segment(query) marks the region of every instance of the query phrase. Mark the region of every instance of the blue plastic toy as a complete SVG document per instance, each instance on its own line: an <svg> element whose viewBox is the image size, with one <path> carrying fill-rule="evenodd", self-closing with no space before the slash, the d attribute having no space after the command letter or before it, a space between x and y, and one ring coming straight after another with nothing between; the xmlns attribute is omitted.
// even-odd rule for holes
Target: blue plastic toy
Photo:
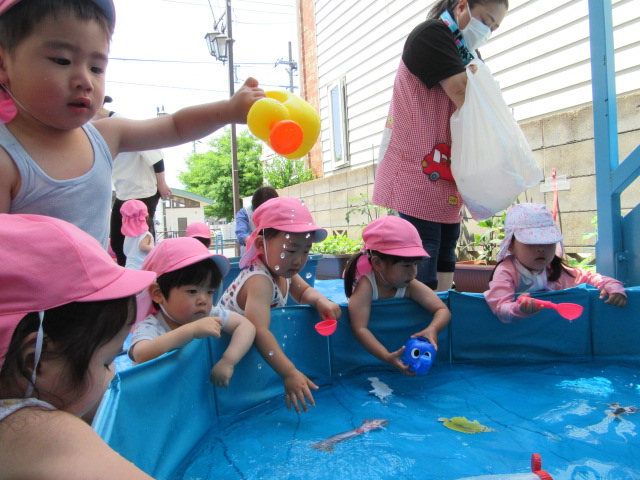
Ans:
<svg viewBox="0 0 640 480"><path fill-rule="evenodd" d="M415 337L408 340L405 346L405 349L402 355L402 359L403 363L412 367L408 370L415 373L418 375L423 375L427 374L436 358L436 351L434 346L424 337Z"/></svg>

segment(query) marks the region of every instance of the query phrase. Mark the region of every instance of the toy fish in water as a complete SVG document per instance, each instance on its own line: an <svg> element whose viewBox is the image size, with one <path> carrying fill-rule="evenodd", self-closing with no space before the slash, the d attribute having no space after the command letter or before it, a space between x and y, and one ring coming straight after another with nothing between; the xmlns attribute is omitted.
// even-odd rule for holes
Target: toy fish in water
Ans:
<svg viewBox="0 0 640 480"><path fill-rule="evenodd" d="M379 429L385 426L389 423L388 420L382 419L367 419L362 422L361 426L355 429L334 435L324 441L312 444L310 446L316 449L325 451L329 453L333 452L335 444L345 441L372 430Z"/></svg>
<svg viewBox="0 0 640 480"><path fill-rule="evenodd" d="M630 413L634 413L639 410L635 407L631 406L625 407L623 407L618 402L612 403L611 402L610 406L613 410L613 412L607 414L614 416L618 418L622 418L620 416L621 414Z"/></svg>
<svg viewBox="0 0 640 480"><path fill-rule="evenodd" d="M378 377L369 377L368 380L371 381L371 386L374 388L368 392L372 394L379 398L381 402L385 403L387 398L392 394L393 390L387 385L383 382L379 381Z"/></svg>
<svg viewBox="0 0 640 480"><path fill-rule="evenodd" d="M464 417L453 417L450 419L442 417L437 420L443 423L444 426L450 429L464 433L469 433L467 434L476 433L491 432L496 430L494 430L481 424L476 420L472 422Z"/></svg>

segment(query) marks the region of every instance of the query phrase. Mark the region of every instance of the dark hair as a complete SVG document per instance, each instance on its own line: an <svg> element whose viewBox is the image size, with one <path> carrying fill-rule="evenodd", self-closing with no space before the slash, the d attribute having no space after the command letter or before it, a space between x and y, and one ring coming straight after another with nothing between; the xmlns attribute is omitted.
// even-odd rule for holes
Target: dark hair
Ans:
<svg viewBox="0 0 640 480"><path fill-rule="evenodd" d="M168 299L170 295L171 290L186 285L206 285L213 289L218 288L222 280L222 276L220 271L215 263L212 259L208 258L190 265L161 275L157 278L158 285L164 297ZM157 309L159 307L154 301L154 305Z"/></svg>
<svg viewBox="0 0 640 480"><path fill-rule="evenodd" d="M555 254L554 257L550 263L550 270L547 276L547 280L551 282L556 281L559 279L563 271L572 277L575 277L568 264L562 258ZM496 265L490 276L489 281L493 280L494 275L497 268L504 260L504 259L499 262Z"/></svg>
<svg viewBox="0 0 640 480"><path fill-rule="evenodd" d="M368 250L368 254L361 251L354 254L348 261L344 271L344 284L345 294L347 298L350 298L356 285L356 271L358 259L363 255L368 255L370 259L375 256L385 263L389 263L392 265L402 262L422 261L425 257L409 257L387 254L373 250Z"/></svg>
<svg viewBox="0 0 640 480"><path fill-rule="evenodd" d="M99 23L106 36L110 40L113 33L113 29L103 11L93 1L81 0L26 0L18 3L0 16L0 44L10 51L14 50L23 40L33 32L36 25L50 15L55 16L64 13L74 14L79 20L93 20Z"/></svg>
<svg viewBox="0 0 640 480"><path fill-rule="evenodd" d="M427 18L432 19L439 18L445 10L452 14L453 10L458 4L460 0L438 0L428 12ZM469 8L472 9L477 4L483 4L481 5L492 3L502 4L506 7L507 11L509 7L508 0L468 0Z"/></svg>
<svg viewBox="0 0 640 480"><path fill-rule="evenodd" d="M65 359L67 378L63 381L80 395L91 385L92 380L87 373L89 364L96 350L113 339L127 323L135 321L136 311L135 295L122 298L92 302L74 302L44 311L43 328L44 336L42 357L56 356ZM22 353L25 347L25 339L31 334L39 330L39 314L35 312L26 315L16 327L7 351L0 373L0 398L7 398L15 387L15 379L20 376L31 382L32 366Z"/></svg>
<svg viewBox="0 0 640 480"><path fill-rule="evenodd" d="M208 248L211 246L211 242L212 242L211 238L205 238L197 236L196 237L192 237L201 242L204 246Z"/></svg>
<svg viewBox="0 0 640 480"><path fill-rule="evenodd" d="M256 209L265 202L270 199L279 197L278 192L273 187L269 186L263 186L256 189L252 197L251 204L254 211Z"/></svg>

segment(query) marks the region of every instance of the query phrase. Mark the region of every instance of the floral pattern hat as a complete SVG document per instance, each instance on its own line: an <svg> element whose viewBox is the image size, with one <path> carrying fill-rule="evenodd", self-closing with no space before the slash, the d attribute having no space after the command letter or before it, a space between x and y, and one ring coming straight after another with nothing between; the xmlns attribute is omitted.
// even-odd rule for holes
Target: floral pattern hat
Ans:
<svg viewBox="0 0 640 480"><path fill-rule="evenodd" d="M563 236L553 218L552 214L546 208L544 204L536 203L524 203L513 205L508 211L505 220L505 236L501 243L499 252L497 257L497 261L502 261L509 253L509 248L514 237L520 242L524 244L557 244L556 253L558 256L562 256L563 248L562 242Z"/></svg>

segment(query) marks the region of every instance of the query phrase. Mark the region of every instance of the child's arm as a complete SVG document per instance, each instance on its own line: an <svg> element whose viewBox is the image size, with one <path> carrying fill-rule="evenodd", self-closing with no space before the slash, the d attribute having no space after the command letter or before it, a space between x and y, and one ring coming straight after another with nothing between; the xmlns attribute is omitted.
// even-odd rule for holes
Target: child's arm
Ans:
<svg viewBox="0 0 640 480"><path fill-rule="evenodd" d="M437 351L437 335L450 323L451 314L449 310L442 300L427 286L423 283L414 279L408 286L406 296L413 299L425 309L432 313L433 317L428 327L421 331L412 335L411 339L420 336L427 338L431 344L433 344Z"/></svg>
<svg viewBox="0 0 640 480"><path fill-rule="evenodd" d="M264 91L258 87L258 81L253 78L248 78L243 85L230 99L211 103L183 108L175 113L161 117L143 120L137 120L110 117L97 121L93 124L106 141L114 158L118 153L130 151L142 151L179 145L202 138L229 123L246 123L248 111L256 100L264 97Z"/></svg>
<svg viewBox="0 0 640 480"><path fill-rule="evenodd" d="M146 252L150 252L153 248L154 246L152 236L153 235L149 234L144 237L139 243L138 248L142 251Z"/></svg>
<svg viewBox="0 0 640 480"><path fill-rule="evenodd" d="M4 149L0 148L0 213L9 213L12 199L12 192L17 193L20 183L20 176L17 167L11 158Z"/></svg>
<svg viewBox="0 0 640 480"><path fill-rule="evenodd" d="M234 372L234 367L248 351L253 343L256 330L254 325L245 317L235 312L230 312L228 320L222 329L225 333L231 335L231 340L221 359L213 367L210 378L211 382L217 386L227 387Z"/></svg>
<svg viewBox="0 0 640 480"><path fill-rule="evenodd" d="M485 300L490 308L502 323L511 323L517 319L530 316L537 312L540 308L533 302L526 302L518 303L515 297L518 278L518 274L512 261L511 257L507 257L501 264L496 267L493 279L489 285L489 290L484 293Z"/></svg>
<svg viewBox="0 0 640 480"><path fill-rule="evenodd" d="M572 267L565 267L573 276L563 273L557 283L560 289L573 287L573 286L586 283L600 289L600 299L606 298L605 303L614 306L622 307L626 306L627 300L625 288L622 283L615 279L594 272Z"/></svg>
<svg viewBox="0 0 640 480"><path fill-rule="evenodd" d="M286 357L274 335L269 329L270 325L270 307L273 294L273 285L270 279L262 275L254 275L247 280L241 289L251 293L246 296L245 315L256 327L255 345L261 355L273 370L282 378L284 383L286 405L289 410L292 404L296 412L300 414L300 407L307 413L308 409L305 398L312 406L316 405L310 390L319 388L301 372L297 370L294 364Z"/></svg>
<svg viewBox="0 0 640 480"><path fill-rule="evenodd" d="M138 363L143 363L158 357L168 352L181 347L185 345L194 339L212 336L218 338L220 337L221 323L220 319L216 317L205 317L190 323L186 324L152 339L146 340L141 340L132 345L130 355L132 359Z"/></svg>
<svg viewBox="0 0 640 480"><path fill-rule="evenodd" d="M118 479L137 480L151 480L152 478L109 447L89 425L81 419L61 410L41 411L31 408L27 408L18 411L3 420L0 424L0 465L2 465L2 478L63 478L67 480L80 480L88 478L98 480Z"/></svg>
<svg viewBox="0 0 640 480"><path fill-rule="evenodd" d="M409 371L410 366L404 365L400 358L404 350L404 346L394 352L390 353L378 340L375 336L368 328L371 308L372 286L367 277L361 277L358 281L352 295L349 299L348 308L350 316L352 332L357 341L370 353L380 360L390 365L408 375L416 375Z"/></svg>
<svg viewBox="0 0 640 480"><path fill-rule="evenodd" d="M322 319L339 319L341 315L341 310L339 305L333 302L312 287L297 274L291 280L290 294L295 301L300 304L307 304L316 308Z"/></svg>

